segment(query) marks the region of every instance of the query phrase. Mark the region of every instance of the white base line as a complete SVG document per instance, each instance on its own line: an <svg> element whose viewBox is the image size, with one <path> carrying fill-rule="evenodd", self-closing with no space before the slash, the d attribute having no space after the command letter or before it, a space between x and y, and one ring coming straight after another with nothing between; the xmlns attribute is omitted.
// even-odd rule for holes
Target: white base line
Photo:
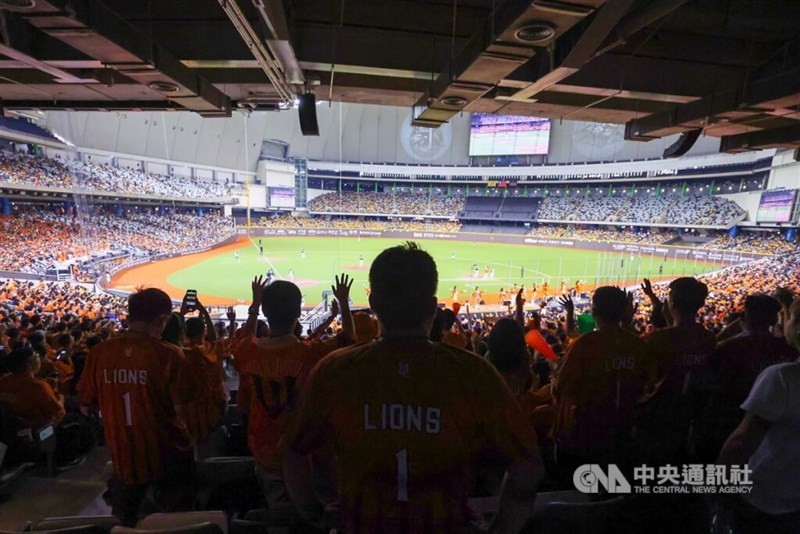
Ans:
<svg viewBox="0 0 800 534"><path fill-rule="evenodd" d="M282 277L277 269L274 265L265 254L264 256L260 256L258 257L263 257L267 262L277 278L282 278ZM258 246L254 241L252 237L248 237L258 253L259 252L260 253L261 252Z"/></svg>

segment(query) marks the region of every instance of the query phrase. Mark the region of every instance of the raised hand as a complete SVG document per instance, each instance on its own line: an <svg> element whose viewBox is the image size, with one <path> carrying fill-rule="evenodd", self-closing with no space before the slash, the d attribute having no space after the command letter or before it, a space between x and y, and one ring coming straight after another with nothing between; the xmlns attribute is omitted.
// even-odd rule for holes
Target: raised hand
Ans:
<svg viewBox="0 0 800 534"><path fill-rule="evenodd" d="M645 295L652 300L658 300L658 298L654 291L650 280L644 277L641 288Z"/></svg>
<svg viewBox="0 0 800 534"><path fill-rule="evenodd" d="M263 290L267 287L266 279L262 276L256 276L251 283L252 295L252 304L255 306L259 306L261 305Z"/></svg>
<svg viewBox="0 0 800 534"><path fill-rule="evenodd" d="M525 301L524 294L524 288L520 288L516 296L515 301L515 306L519 309L521 309L524 305Z"/></svg>
<svg viewBox="0 0 800 534"><path fill-rule="evenodd" d="M235 310L232 306L228 306L226 316L229 321L230 322L234 322L236 319L236 314Z"/></svg>
<svg viewBox="0 0 800 534"><path fill-rule="evenodd" d="M335 284L331 286L334 295L337 300L344 305L349 302L349 296L351 287L353 283L353 279L343 272L341 275L335 277Z"/></svg>
<svg viewBox="0 0 800 534"><path fill-rule="evenodd" d="M575 308L573 298L569 295L566 294L559 297L558 301L569 315L573 314Z"/></svg>
<svg viewBox="0 0 800 534"><path fill-rule="evenodd" d="M331 316L331 317L335 317L338 316L339 312L339 305L338 300L334 299L332 302L330 310Z"/></svg>

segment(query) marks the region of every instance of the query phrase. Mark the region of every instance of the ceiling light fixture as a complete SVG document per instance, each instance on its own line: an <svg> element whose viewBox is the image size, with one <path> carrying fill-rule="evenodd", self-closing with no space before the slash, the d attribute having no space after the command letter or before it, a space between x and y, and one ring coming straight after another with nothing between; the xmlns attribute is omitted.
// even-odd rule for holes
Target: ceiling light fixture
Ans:
<svg viewBox="0 0 800 534"><path fill-rule="evenodd" d="M450 96L441 98L441 104L452 107L462 107L466 105L468 101L464 98L459 96Z"/></svg>
<svg viewBox="0 0 800 534"><path fill-rule="evenodd" d="M529 23L516 30L514 34L515 37L518 41L533 45L544 44L554 38L556 33L555 29L550 23L537 21Z"/></svg>
<svg viewBox="0 0 800 534"><path fill-rule="evenodd" d="M149 83L149 87L152 89L164 93L174 93L179 92L179 88L176 84L168 82L158 81Z"/></svg>
<svg viewBox="0 0 800 534"><path fill-rule="evenodd" d="M0 9L17 12L27 11L33 9L35 5L35 0L0 0Z"/></svg>

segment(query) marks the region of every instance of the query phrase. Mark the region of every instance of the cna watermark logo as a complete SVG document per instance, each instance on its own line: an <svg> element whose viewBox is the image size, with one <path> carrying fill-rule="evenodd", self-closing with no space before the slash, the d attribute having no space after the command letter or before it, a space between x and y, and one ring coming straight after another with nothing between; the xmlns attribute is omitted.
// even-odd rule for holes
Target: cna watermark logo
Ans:
<svg viewBox="0 0 800 534"><path fill-rule="evenodd" d="M633 468L632 484L615 463L604 466L597 464L584 464L577 468L573 475L573 482L576 489L582 493L595 494L602 492L612 494L664 494L668 493L699 494L747 494L752 490L751 469L746 465L686 464L679 466L671 465L653 466L643 465Z"/></svg>
<svg viewBox="0 0 800 534"><path fill-rule="evenodd" d="M577 468L573 476L573 482L577 490L583 493L590 494L597 494L602 490L608 493L621 494L631 494L631 485L618 467L613 464L608 465L606 469L597 464L584 464Z"/></svg>

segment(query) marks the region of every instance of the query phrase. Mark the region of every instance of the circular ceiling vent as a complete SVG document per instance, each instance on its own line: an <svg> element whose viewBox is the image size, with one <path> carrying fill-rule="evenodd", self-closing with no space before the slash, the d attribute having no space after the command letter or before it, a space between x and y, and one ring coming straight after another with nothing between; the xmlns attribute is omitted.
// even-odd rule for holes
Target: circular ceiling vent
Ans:
<svg viewBox="0 0 800 534"><path fill-rule="evenodd" d="M4 9L10 11L25 11L33 9L35 5L35 0L0 0L0 9Z"/></svg>
<svg viewBox="0 0 800 534"><path fill-rule="evenodd" d="M149 87L154 90L165 93L174 93L179 91L178 86L172 83L156 81L149 84Z"/></svg>
<svg viewBox="0 0 800 534"><path fill-rule="evenodd" d="M552 39L555 35L555 29L550 23L544 22L533 22L527 24L515 31L515 38L519 41L530 44L542 44Z"/></svg>
<svg viewBox="0 0 800 534"><path fill-rule="evenodd" d="M462 107L466 105L468 101L464 98L459 96L448 96L450 97L445 97L441 99L441 104L452 107Z"/></svg>

